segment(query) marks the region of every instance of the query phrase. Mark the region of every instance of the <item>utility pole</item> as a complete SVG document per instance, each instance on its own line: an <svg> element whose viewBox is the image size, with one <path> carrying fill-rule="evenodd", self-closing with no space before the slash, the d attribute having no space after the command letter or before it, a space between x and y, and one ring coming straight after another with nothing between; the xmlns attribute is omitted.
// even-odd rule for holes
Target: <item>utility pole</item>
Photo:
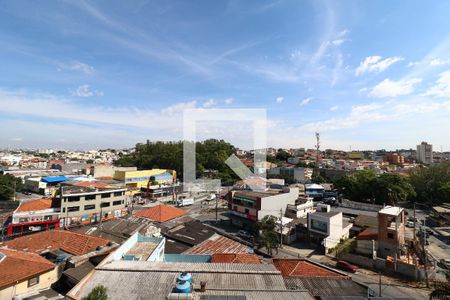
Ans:
<svg viewBox="0 0 450 300"><path fill-rule="evenodd" d="M428 262L426 250L425 248L426 232L425 228L422 228L423 236L422 240L422 244L424 260L424 268L425 272L426 284L427 288L429 288L428 267ZM425 218L424 220L424 226L425 224Z"/></svg>
<svg viewBox="0 0 450 300"><path fill-rule="evenodd" d="M316 157L315 166L313 174L313 177L318 177L320 174L319 166L320 156L320 135L317 131L315 134L316 138L316 143L315 148L316 146Z"/></svg>
<svg viewBox="0 0 450 300"><path fill-rule="evenodd" d="M16 179L14 176L13 186L14 184L13 193L13 201L16 201L16 187L17 181L16 183Z"/></svg>
<svg viewBox="0 0 450 300"><path fill-rule="evenodd" d="M215 205L215 209L216 223L218 222L218 199L220 195L220 191L217 195L216 193ZM208 210L209 208L209 203L208 205Z"/></svg>
<svg viewBox="0 0 450 300"><path fill-rule="evenodd" d="M282 218L283 216L282 208L280 208L280 248L282 248L283 242L283 227L282 220L283 222Z"/></svg>
<svg viewBox="0 0 450 300"><path fill-rule="evenodd" d="M413 213L414 221L413 219L414 224L413 239L415 243L416 241L416 204L414 201L414 215Z"/></svg>

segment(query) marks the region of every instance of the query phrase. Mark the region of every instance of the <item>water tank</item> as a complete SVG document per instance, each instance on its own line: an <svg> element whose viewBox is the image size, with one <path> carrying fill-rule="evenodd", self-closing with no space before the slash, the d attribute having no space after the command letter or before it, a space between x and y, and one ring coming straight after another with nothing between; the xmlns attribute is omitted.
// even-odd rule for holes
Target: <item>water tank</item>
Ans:
<svg viewBox="0 0 450 300"><path fill-rule="evenodd" d="M181 281L176 284L176 292L179 293L190 293L191 291L191 283L188 281Z"/></svg>
<svg viewBox="0 0 450 300"><path fill-rule="evenodd" d="M192 281L192 277L190 273L184 272L180 274L177 278L177 282L187 281L187 282L191 283Z"/></svg>

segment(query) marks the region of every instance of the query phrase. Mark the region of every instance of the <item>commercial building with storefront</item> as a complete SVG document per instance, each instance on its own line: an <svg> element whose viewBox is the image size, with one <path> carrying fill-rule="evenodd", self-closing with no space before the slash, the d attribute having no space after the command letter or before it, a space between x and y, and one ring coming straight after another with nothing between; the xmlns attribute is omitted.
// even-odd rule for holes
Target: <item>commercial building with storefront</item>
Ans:
<svg viewBox="0 0 450 300"><path fill-rule="evenodd" d="M160 184L167 183L172 183L176 181L176 172L172 170L164 169L153 169L151 170L132 171L116 170L114 173L114 179L121 181L125 184L128 189L136 192L140 192L140 188L148 186L149 182L154 183Z"/></svg>
<svg viewBox="0 0 450 300"><path fill-rule="evenodd" d="M61 201L61 210L60 214L61 222L64 226L68 226L93 223L112 218L124 216L128 213L126 195L127 188L111 187L91 187L62 185L58 197Z"/></svg>
<svg viewBox="0 0 450 300"><path fill-rule="evenodd" d="M283 187L283 190L271 190L263 192L247 191L233 191L227 196L229 197L228 202L229 215L232 223L235 225L246 228L252 228L256 222L268 215L273 215L279 217L281 213L284 216L288 204L294 205L299 193L298 188Z"/></svg>

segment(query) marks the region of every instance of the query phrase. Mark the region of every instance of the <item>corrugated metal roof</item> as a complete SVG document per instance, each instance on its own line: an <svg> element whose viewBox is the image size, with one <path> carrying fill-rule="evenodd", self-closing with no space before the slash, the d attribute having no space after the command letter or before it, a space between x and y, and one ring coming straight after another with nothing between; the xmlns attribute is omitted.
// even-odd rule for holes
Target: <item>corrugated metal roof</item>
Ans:
<svg viewBox="0 0 450 300"><path fill-rule="evenodd" d="M207 290L240 291L252 292L257 291L286 291L285 283L279 271L272 265L217 264L211 263L167 263L121 261L109 263L96 269L94 273L83 282L76 286L69 294L81 298L87 294L96 286L100 284L106 287L110 298L115 299L164 299L171 292L175 285L176 278L183 270L192 274L194 289L197 290L201 281L207 282ZM257 300L266 298L253 298Z"/></svg>
<svg viewBox="0 0 450 300"><path fill-rule="evenodd" d="M231 291L213 290L209 290L207 285L207 291L201 296L200 300L217 300L220 298L212 298L215 296L228 296L230 297L227 298L231 300L230 296L244 296L246 300L281 300L279 299L288 300L304 300L315 299L306 291L287 291L283 290L269 291Z"/></svg>
<svg viewBox="0 0 450 300"><path fill-rule="evenodd" d="M248 253L250 248L240 243L218 234L214 234L213 236L199 244L185 251L185 254L203 254L212 255L218 253Z"/></svg>
<svg viewBox="0 0 450 300"><path fill-rule="evenodd" d="M285 282L288 289L294 289L307 290L314 296L367 296L367 288L364 287L355 282L350 279L336 279L314 278L309 278L289 277L285 278Z"/></svg>

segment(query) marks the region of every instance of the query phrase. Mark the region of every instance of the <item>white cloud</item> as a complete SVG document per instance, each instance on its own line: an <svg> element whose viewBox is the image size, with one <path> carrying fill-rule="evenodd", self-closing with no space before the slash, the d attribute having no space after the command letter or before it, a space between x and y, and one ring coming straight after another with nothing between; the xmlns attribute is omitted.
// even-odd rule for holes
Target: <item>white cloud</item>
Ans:
<svg viewBox="0 0 450 300"><path fill-rule="evenodd" d="M378 84L370 91L369 96L372 97L394 97L398 96L411 94L414 90L414 86L423 81L419 78L413 78L411 79L404 79L396 81L393 81L389 79L384 80Z"/></svg>
<svg viewBox="0 0 450 300"><path fill-rule="evenodd" d="M105 94L101 91L96 90L94 91L91 90L89 85L85 84L84 85L80 85L77 89L71 92L72 97L73 96L80 97L91 97L95 95L96 96L102 96Z"/></svg>
<svg viewBox="0 0 450 300"><path fill-rule="evenodd" d="M209 99L203 103L203 107L205 108L209 108L214 107L217 103L217 101L213 99Z"/></svg>
<svg viewBox="0 0 450 300"><path fill-rule="evenodd" d="M328 131L353 128L357 128L362 124L382 121L405 120L411 120L411 115L424 114L430 114L438 112L443 112L450 111L450 100L442 102L432 101L427 101L421 98L417 98L412 104L411 100L405 101L401 103L393 103L392 101L388 101L381 103L374 103L356 106L353 106L350 112L347 116L340 118L332 118L324 121L307 123L301 126L300 129L312 132L317 131Z"/></svg>
<svg viewBox="0 0 450 300"><path fill-rule="evenodd" d="M441 66L445 65L450 64L450 60L443 60L439 58L435 58L430 61L430 66Z"/></svg>
<svg viewBox="0 0 450 300"><path fill-rule="evenodd" d="M23 140L23 138L19 137L14 137L16 138L12 138L9 140L16 142L22 142Z"/></svg>
<svg viewBox="0 0 450 300"><path fill-rule="evenodd" d="M284 99L285 98L280 96L276 98L276 102L278 103L282 103Z"/></svg>
<svg viewBox="0 0 450 300"><path fill-rule="evenodd" d="M436 81L436 85L433 86L426 91L423 95L425 96L446 97L450 97L450 70L440 73L439 76L440 78Z"/></svg>
<svg viewBox="0 0 450 300"><path fill-rule="evenodd" d="M355 71L355 75L358 76L363 74L367 72L368 73L374 72L379 73L385 70L395 63L403 60L403 58L398 56L390 57L384 59L380 56L369 56L364 59L356 69Z"/></svg>
<svg viewBox="0 0 450 300"><path fill-rule="evenodd" d="M310 103L312 99L312 97L308 97L308 98L303 99L300 104L300 106L302 106L306 105Z"/></svg>
<svg viewBox="0 0 450 300"><path fill-rule="evenodd" d="M420 62L416 61L417 62L412 62L412 61L407 64L408 67L412 67L420 64Z"/></svg>
<svg viewBox="0 0 450 300"><path fill-rule="evenodd" d="M94 73L95 72L95 68L92 66L88 64L82 62L76 61L69 63L62 63L58 64L59 68L59 70L62 69L70 70L74 71L78 71L83 73L87 75L90 75Z"/></svg>
<svg viewBox="0 0 450 300"><path fill-rule="evenodd" d="M339 109L339 106L337 105L333 106L330 108L330 111L335 111Z"/></svg>
<svg viewBox="0 0 450 300"><path fill-rule="evenodd" d="M161 110L162 113L164 114L173 115L181 112L186 109L191 109L196 108L197 101L196 103L195 99L194 101L187 102L183 102L177 103L167 107L167 108Z"/></svg>
<svg viewBox="0 0 450 300"><path fill-rule="evenodd" d="M234 101L234 99L232 98L228 98L224 100L225 104L229 105L233 103Z"/></svg>

